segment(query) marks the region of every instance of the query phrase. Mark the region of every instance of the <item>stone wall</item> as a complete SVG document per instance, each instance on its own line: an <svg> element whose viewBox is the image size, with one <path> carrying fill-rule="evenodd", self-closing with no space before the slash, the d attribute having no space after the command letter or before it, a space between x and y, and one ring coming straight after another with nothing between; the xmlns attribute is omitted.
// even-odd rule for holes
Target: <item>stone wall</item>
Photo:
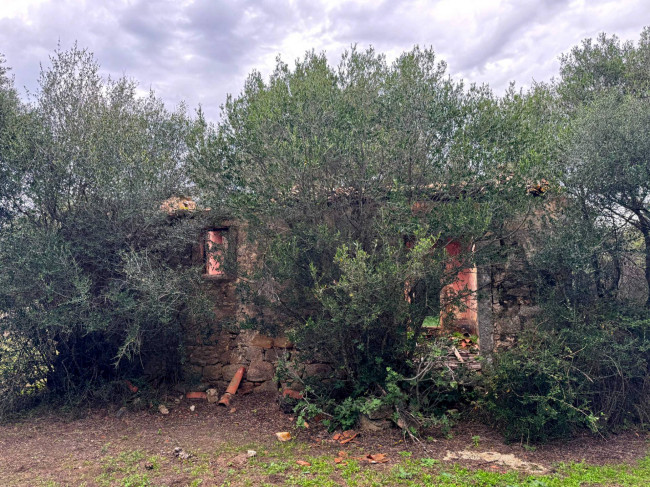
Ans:
<svg viewBox="0 0 650 487"><path fill-rule="evenodd" d="M267 311L256 309L240 302L235 291L238 281L237 274L216 278L206 278L205 284L213 300L216 323L208 326L186 323L185 345L184 383L196 390L215 387L222 392L240 366L246 366L246 374L241 386L243 392L264 391L276 391L280 388L289 387L300 390L303 377L325 377L332 371L331 365L324 363L296 363L296 353L291 343L284 337L269 337L252 330L242 329L239 325L251 317L264 315ZM481 353L488 356L493 352L511 346L524 328L532 323L541 310L534 304L532 287L525 282L526 250L521 246L505 264L486 266L478 269L478 322ZM236 266L249 268L256 263L257 254L254 246L246 242L242 230L233 228L232 239L236 246ZM295 380L279 383L275 373L279 361L291 363L290 370Z"/></svg>
<svg viewBox="0 0 650 487"><path fill-rule="evenodd" d="M485 273L490 275L483 278L487 284L490 313L490 325L486 329L486 333L490 333L491 351L498 351L512 346L516 341L518 336L528 327L533 326L541 310L535 302L535 290L529 279L527 270L530 247L524 235L518 234L519 240L513 240L509 242L509 256L505 263L491 265Z"/></svg>
<svg viewBox="0 0 650 487"><path fill-rule="evenodd" d="M221 391L225 389L237 370L242 366L246 367L246 372L244 380L241 385L242 392L261 391L277 391L279 386L275 378L276 367L279 359L283 357L290 358L292 345L286 338L274 338L264 336L250 330L223 330L214 337L214 343L195 343L186 345L185 381L195 389L206 389L210 387L215 387Z"/></svg>
<svg viewBox="0 0 650 487"><path fill-rule="evenodd" d="M237 370L243 365L247 370L240 387L240 392L275 391L285 387L301 390L303 378L308 375L317 377L328 375L332 370L329 364L321 363L295 363L295 351L292 343L285 337L264 336L255 331L241 328L241 324L253 318L269 319L269 310L257 308L253 305L242 302L236 291L237 285L241 283L239 274L252 271L258 260L256 247L246 240L245 230L230 220L213 226L228 229L230 246L235 246L234 258L236 266L223 276L206 276L204 285L214 304L215 322L210 324L186 323L184 335L185 361L183 368L183 380L186 386L195 390L205 390L209 388L225 389ZM276 370L279 362L290 363L290 377L284 377L281 384L276 377ZM206 257L200 243L195 250L195 262ZM264 294L265 288L251 290Z"/></svg>

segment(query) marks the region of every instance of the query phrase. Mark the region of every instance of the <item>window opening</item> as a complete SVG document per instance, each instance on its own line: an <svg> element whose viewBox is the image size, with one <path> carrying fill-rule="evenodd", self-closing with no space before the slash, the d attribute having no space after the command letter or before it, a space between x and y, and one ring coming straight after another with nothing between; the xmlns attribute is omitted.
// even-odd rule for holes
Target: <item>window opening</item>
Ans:
<svg viewBox="0 0 650 487"><path fill-rule="evenodd" d="M206 232L205 243L205 274L212 277L225 276L224 261L225 253L227 250L227 237L228 229L224 228L220 229L214 229Z"/></svg>
<svg viewBox="0 0 650 487"><path fill-rule="evenodd" d="M473 252L475 247L465 248L459 241L453 240L446 245L445 249L449 257L446 267L448 272L452 273L459 269L454 281L443 288L441 292L441 301L442 309L440 317L440 323L442 327L478 336L478 302L477 297L478 283L476 266L462 268L461 256L462 252Z"/></svg>

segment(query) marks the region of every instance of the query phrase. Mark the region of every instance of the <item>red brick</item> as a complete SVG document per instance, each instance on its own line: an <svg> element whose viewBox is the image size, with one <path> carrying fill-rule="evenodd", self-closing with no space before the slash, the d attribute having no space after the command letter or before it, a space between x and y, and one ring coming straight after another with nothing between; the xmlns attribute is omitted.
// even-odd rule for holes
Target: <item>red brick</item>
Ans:
<svg viewBox="0 0 650 487"><path fill-rule="evenodd" d="M196 391L194 392L189 392L186 394L186 398L189 399L207 399L207 395L206 392L202 392Z"/></svg>

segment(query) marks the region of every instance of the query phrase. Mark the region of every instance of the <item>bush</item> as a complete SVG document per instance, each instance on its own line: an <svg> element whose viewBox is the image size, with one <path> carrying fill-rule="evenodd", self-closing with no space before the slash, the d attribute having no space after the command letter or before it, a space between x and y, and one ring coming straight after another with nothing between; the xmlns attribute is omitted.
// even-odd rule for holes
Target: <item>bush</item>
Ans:
<svg viewBox="0 0 650 487"><path fill-rule="evenodd" d="M650 382L648 378L650 363L650 350L647 333L650 320L643 315L627 315L620 310L615 314L588 318L573 316L572 321L556 322L554 327L542 326L524 336L515 348L495 355L493 366L487 372L487 393L482 403L497 424L503 428L507 438L514 441L534 442L573 435L577 430L587 428L593 431L606 432L629 423L647 423L650 412Z"/></svg>
<svg viewBox="0 0 650 487"><path fill-rule="evenodd" d="M198 270L191 267L191 251L201 228L200 217L176 218L161 211L161 203L172 195L182 195L189 185L185 163L196 124L181 107L170 113L154 95L138 97L136 83L125 78L114 80L100 78L98 65L89 52L76 48L54 54L51 68L42 70L39 89L32 104L14 108L11 137L21 144L15 151L0 147L0 189L9 188L0 197L0 333L3 338L0 360L0 414L4 415L44 392L70 404L95 398L102 387L114 381L141 376L148 357L164 357L165 365L158 370L159 378L174 378L181 362L182 322L206 310ZM6 134L0 126L0 144ZM0 111L9 106L0 102Z"/></svg>
<svg viewBox="0 0 650 487"><path fill-rule="evenodd" d="M474 406L482 388L482 377L474 371L462 365L453 369L446 365L452 343L450 338L442 338L420 344L410 360L402 368L410 373L407 377L389 367L383 369L382 380L363 392L349 393L340 401L335 400L332 393L322 383L312 382L307 387L304 394L305 399L296 404L295 409L299 414L300 421L308 417L324 415L328 418L326 422L331 429L337 428L348 429L356 425L361 415L370 415L380 410L385 418L390 411L389 418L404 430L404 434L415 437L436 432L446 435L464 410L474 410Z"/></svg>

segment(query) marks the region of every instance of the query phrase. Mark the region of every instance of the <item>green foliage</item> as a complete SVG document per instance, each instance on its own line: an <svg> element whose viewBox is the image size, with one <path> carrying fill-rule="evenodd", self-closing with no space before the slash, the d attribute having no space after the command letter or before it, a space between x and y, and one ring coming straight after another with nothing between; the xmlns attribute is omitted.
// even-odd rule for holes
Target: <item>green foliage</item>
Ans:
<svg viewBox="0 0 650 487"><path fill-rule="evenodd" d="M344 54L337 67L328 66L325 54L308 53L291 68L280 60L268 81L252 72L239 96L228 98L218 127L204 127L192 159L193 173L206 203L247 223L247 234L264 263L247 272L239 294L261 311L250 318L251 326L290 334L301 354L297 361L323 361L336 365L328 381L313 381L310 385L318 404L342 424L351 424L369 397L380 396L389 384L387 368L406 378L412 374L424 318L441 316L441 287L454 280L460 268L507 258L507 252L499 244L499 237L510 232L538 202L525 193L528 181L542 173L541 164L551 151L551 131L546 121L550 113L540 109L551 92L540 87L533 93L511 91L502 101L495 98L487 87L466 87L450 78L432 50L415 48L390 63L373 49L362 51L354 48ZM477 251L453 260L443 251L450 238L460 238L468 246L476 243ZM424 406L426 394L432 393L431 403L445 402L427 385L427 392L417 400ZM436 408L427 403L424 415ZM463 295L450 298L458 303Z"/></svg>
<svg viewBox="0 0 650 487"><path fill-rule="evenodd" d="M174 194L183 194L188 186L184 160L193 124L182 107L170 113L152 93L145 97L136 96L136 84L128 79L106 80L97 75L99 67L90 53L75 47L69 51L57 51L51 59L52 67L42 70L39 89L31 105L19 106L12 122L14 145L1 147L2 183L7 187L19 181L18 190L3 193L0 233L0 331L12 355L1 358L13 364L0 368L0 412L10 412L29 384L44 384L40 391L77 400L91 398L104 382L140 375L147 357L165 356L158 378L174 376L181 359L181 323L195 314L198 320L205 309L199 284L199 272L191 267L191 250L202 224L198 218L174 219L160 210L161 201Z"/></svg>
<svg viewBox="0 0 650 487"><path fill-rule="evenodd" d="M475 406L483 388L482 380L475 372L462 366L453 370L445 364L449 350L449 342L445 339L430 343L425 346L420 345L414 354L414 358L401 367L414 375L408 377L388 367L383 371L384 377L381 385L348 395L337 401L338 393L323 387L323 383L315 382L303 392L304 398L296 403L294 410L298 415L298 425L307 419L317 416L326 416L324 421L331 430L338 428L349 429L356 425L361 415L371 416L379 412L381 417L391 420L403 429L406 436L418 437L425 433L432 434L437 433L447 436L459 418L461 410Z"/></svg>
<svg viewBox="0 0 650 487"><path fill-rule="evenodd" d="M650 165L647 129L650 118L650 105L648 101L650 82L648 75L650 63L650 29L646 28L636 45L630 42L622 45L616 37L600 36L595 43L588 39L562 59L561 78L556 88L569 123L562 144L563 154L558 160L560 177L567 191L567 203L581 209L583 220L599 231L606 230L610 237L619 240L622 233L635 233L644 240L645 285L650 287ZM590 252L597 287L602 295L602 284L597 253ZM650 308L650 292L645 303Z"/></svg>
<svg viewBox="0 0 650 487"><path fill-rule="evenodd" d="M647 291L650 280L650 222L648 214L650 169L647 144L648 102L649 30L645 29L638 43L622 43L615 37L601 36L595 41L587 40L562 58L561 78L548 92L547 105L557 108L561 116L547 120L555 128L553 159L548 166L553 181L557 182L559 191L549 199L546 214L529 227L526 237L528 248L524 269L517 278L535 290L533 300L540 306L535 328L524 334L513 349L495 354L493 368L486 373L488 391L483 403L510 439L527 442L569 435L582 427L602 432L627 424L647 422L648 387L646 381L648 366L647 313L650 297Z"/></svg>
<svg viewBox="0 0 650 487"><path fill-rule="evenodd" d="M509 439L528 443L570 435L582 427L602 432L630 423L647 423L650 412L647 399L650 391L647 375L650 365L650 356L647 337L648 319L642 316L624 316L619 312L611 316L595 315L586 320L579 316L566 316L562 325L556 321L553 327L542 326L523 337L515 348L498 354L487 376L487 391L483 403L496 421L503 427Z"/></svg>
<svg viewBox="0 0 650 487"><path fill-rule="evenodd" d="M11 200L19 194L21 185L20 172L15 169L19 160L27 155L29 149L26 143L29 131L25 125L28 118L27 112L20 102L17 92L14 87L13 81L9 76L9 70L4 63L4 58L0 53L0 226L12 218L16 211L15 207L11 204Z"/></svg>

